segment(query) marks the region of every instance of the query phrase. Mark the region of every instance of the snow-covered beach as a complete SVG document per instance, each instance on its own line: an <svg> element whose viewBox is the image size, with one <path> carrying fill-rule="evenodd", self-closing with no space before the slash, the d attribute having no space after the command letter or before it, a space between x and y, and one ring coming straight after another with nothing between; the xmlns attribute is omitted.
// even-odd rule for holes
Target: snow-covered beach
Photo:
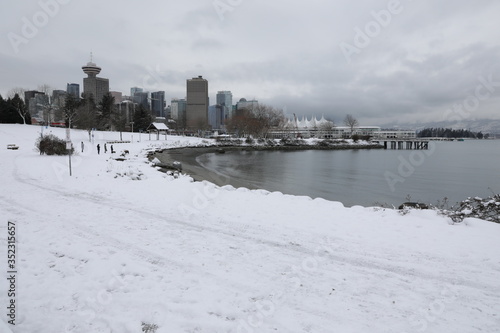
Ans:
<svg viewBox="0 0 500 333"><path fill-rule="evenodd" d="M476 219L469 219L457 224L431 210L413 210L404 216L393 210L371 207L344 207L342 203L229 186L220 187L206 181L196 182L186 174L178 177L159 172L146 157L147 150L201 145L203 139L169 136L167 141L149 141L147 134L132 143L114 144L116 158L126 149L125 161L116 161L109 152L97 154L94 145L120 139L117 132L97 132L91 145L85 131L71 130L72 140L79 153L72 158L72 177L68 171L68 157L41 156L33 149L41 127L0 124L0 166L2 189L0 196L0 254L7 258L8 220L16 224L17 255L16 297L7 294L7 259L1 266L5 278L0 291L0 304L5 310L12 298L16 300L15 326L8 324L9 316L3 315L4 330L17 332L141 332L235 332L498 332L500 300L500 225ZM65 138L65 129L47 128L59 137ZM19 150L7 150L7 144L18 144ZM124 133L124 140L130 140L130 133Z"/></svg>

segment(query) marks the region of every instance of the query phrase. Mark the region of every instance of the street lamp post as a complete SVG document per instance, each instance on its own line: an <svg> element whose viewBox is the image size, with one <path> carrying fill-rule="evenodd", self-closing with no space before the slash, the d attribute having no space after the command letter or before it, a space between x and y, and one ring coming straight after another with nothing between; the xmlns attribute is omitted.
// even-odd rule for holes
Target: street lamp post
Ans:
<svg viewBox="0 0 500 333"><path fill-rule="evenodd" d="M131 126L131 134L132 132L131 137L131 141L133 144L133 131L134 133L133 128L134 122L132 122L134 121L130 122Z"/></svg>

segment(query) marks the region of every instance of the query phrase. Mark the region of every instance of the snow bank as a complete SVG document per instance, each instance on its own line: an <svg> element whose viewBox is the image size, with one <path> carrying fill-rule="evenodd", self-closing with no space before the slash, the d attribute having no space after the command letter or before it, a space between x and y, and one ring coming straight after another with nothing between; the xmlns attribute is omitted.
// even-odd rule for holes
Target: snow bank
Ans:
<svg viewBox="0 0 500 333"><path fill-rule="evenodd" d="M73 176L68 175L68 157L41 156L32 148L41 128L33 126L0 125L0 166L2 189L0 196L0 257L6 258L7 220L17 224L18 272L16 326L7 325L14 332L141 332L148 326L155 332L497 332L500 325L498 314L500 264L499 225L475 219L456 224L432 211L411 211L402 217L397 211L373 207L344 207L341 203L262 190L217 186L208 182L193 182L190 176L175 177L157 171L145 156L145 150L203 144L199 138L168 137L167 141L148 141L147 136L125 133L123 139L132 143L114 144L115 154L96 154L95 145L119 139L119 133L98 132L90 145L86 132L74 130L71 135L76 148L84 140L85 150L72 158ZM0 306L6 306L9 300L2 286ZM44 129L63 138L63 129ZM6 144L18 144L20 150L6 150Z"/></svg>

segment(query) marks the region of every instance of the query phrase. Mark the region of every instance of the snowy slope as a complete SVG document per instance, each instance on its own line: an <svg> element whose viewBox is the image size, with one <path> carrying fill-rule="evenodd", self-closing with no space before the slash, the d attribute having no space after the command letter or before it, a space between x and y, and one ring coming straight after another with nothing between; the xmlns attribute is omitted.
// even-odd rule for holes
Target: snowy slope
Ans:
<svg viewBox="0 0 500 333"><path fill-rule="evenodd" d="M403 216L393 210L359 207L345 208L341 203L227 186L221 188L207 182L192 182L188 175L175 179L152 168L144 155L144 149L153 146L197 145L201 139L169 136L167 141L148 141L144 134L140 142L114 145L116 151L129 150L128 161L121 162L110 159L110 155L92 151L85 132L71 131L75 147L83 140L88 150L73 158L73 177L68 176L67 157L41 156L32 149L41 128L27 125L0 125L0 169L2 189L0 195L0 258L6 258L7 221L16 221L19 271L16 326L6 325L14 332L100 332L141 333L149 326L153 332L500 332L500 225L474 219L453 225L450 220L431 211L413 211ZM95 144L118 139L118 133L98 133ZM4 282L0 287L0 306L5 309L9 301ZM14 151L5 149L9 143L19 144L20 150ZM63 139L65 135L63 129L50 129ZM0 268L5 277L7 270L5 259ZM0 319L6 324L8 319L5 315Z"/></svg>

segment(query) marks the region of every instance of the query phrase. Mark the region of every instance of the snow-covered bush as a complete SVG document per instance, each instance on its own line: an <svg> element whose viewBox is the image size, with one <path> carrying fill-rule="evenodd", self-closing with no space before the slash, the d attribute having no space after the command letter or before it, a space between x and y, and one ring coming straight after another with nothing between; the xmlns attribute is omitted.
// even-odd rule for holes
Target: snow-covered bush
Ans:
<svg viewBox="0 0 500 333"><path fill-rule="evenodd" d="M154 324L149 324L142 322L142 332L147 333L155 333L158 328L159 328L158 325Z"/></svg>
<svg viewBox="0 0 500 333"><path fill-rule="evenodd" d="M66 148L66 142L63 140L52 134L49 134L37 139L35 145L40 154L55 155L67 155L68 151ZM72 147L71 152L72 154L74 150Z"/></svg>
<svg viewBox="0 0 500 333"><path fill-rule="evenodd" d="M446 215L450 217L454 222L461 222L464 218L471 217L477 218L493 222L500 223L500 194L495 194L495 195L488 197L484 199L479 197L469 198L459 203L457 207L452 207L451 211L441 211Z"/></svg>

